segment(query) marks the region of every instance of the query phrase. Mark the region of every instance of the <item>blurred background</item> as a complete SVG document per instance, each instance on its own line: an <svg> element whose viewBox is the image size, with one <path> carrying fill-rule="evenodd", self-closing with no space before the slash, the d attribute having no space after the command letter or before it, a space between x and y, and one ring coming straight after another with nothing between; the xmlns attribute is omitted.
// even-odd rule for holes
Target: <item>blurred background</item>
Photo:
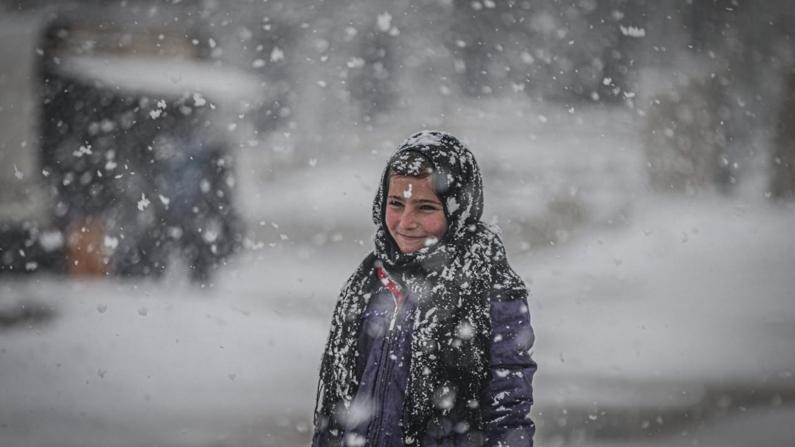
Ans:
<svg viewBox="0 0 795 447"><path fill-rule="evenodd" d="M370 206L384 162L404 137L423 128L445 129L469 143L484 173L487 221L500 226L512 264L529 285L539 371L535 379L537 446L787 446L795 444L795 5L792 1L708 0L381 0L336 2L317 0L118 0L112 1L0 0L0 444L7 446L295 446L308 444L320 357L338 289L373 244Z"/></svg>

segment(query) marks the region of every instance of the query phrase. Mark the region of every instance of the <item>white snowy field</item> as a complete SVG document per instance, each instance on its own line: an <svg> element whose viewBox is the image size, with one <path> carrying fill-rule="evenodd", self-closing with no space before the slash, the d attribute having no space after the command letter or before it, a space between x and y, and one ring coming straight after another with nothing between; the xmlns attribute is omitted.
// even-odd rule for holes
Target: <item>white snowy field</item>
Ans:
<svg viewBox="0 0 795 447"><path fill-rule="evenodd" d="M506 133L493 126L501 117L472 116L487 123L475 128L461 115L451 129L467 138L478 157L486 180L487 219L503 225L512 265L529 284L539 372L535 381L539 445L737 445L791 445L795 436L790 420L795 413L795 260L795 207L767 202L760 191L733 196L661 197L644 190L636 138L629 117L621 113L578 112L566 121L567 111L524 114L534 123ZM159 281L81 281L56 277L0 278L0 315L33 309L53 316L0 329L0 446L223 446L305 446L309 436L317 373L331 310L339 287L370 247L369 205L386 152L378 152L354 161L314 163L256 185L260 193L244 190L242 205L255 240L220 273L211 289L193 288L179 271Z"/></svg>
<svg viewBox="0 0 795 447"><path fill-rule="evenodd" d="M612 443L655 445L787 445L795 439L795 429L776 422L795 412L795 344L795 239L787 235L795 223L793 208L781 209L762 203L748 205L725 199L683 201L648 197L636 208L631 222L619 228L590 232L575 243L540 255L521 257L515 264L531 283L539 374L536 381L539 410L552 409L541 421L540 431L555 439L588 446L589 434L610 438ZM738 423L746 432L737 430Z"/></svg>
<svg viewBox="0 0 795 447"><path fill-rule="evenodd" d="M794 279L795 241L784 236L793 224L792 213L764 205L739 207L731 202L689 203L662 201L639 209L632 222L620 228L591 231L563 248L513 256L513 264L532 286L531 306L537 335L536 356L541 368L535 382L540 439L576 443L609 429L621 443L640 435L647 445L675 445L683 431L690 434L685 443L703 438L701 445L726 445L719 430L729 433L743 423L756 439L795 439L792 428L774 421L794 412L795 330ZM308 435L319 358L336 289L364 250L356 245L333 250L297 245L262 249L236 259L211 290L196 290L174 275L162 282L66 281L60 278L5 279L0 287L3 310L22 303L53 310L52 322L7 329L0 339L0 445L302 445ZM675 416L690 411L693 421L676 420ZM663 432L650 439L643 434L645 428ZM618 427L598 428L603 419Z"/></svg>

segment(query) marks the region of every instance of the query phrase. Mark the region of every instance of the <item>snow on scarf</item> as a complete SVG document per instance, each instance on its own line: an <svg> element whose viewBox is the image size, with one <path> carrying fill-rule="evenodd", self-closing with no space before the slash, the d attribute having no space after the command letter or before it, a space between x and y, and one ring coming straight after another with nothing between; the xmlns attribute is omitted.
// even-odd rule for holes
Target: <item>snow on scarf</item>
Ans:
<svg viewBox="0 0 795 447"><path fill-rule="evenodd" d="M490 300L526 298L526 286L507 263L503 245L496 233L480 221L483 209L482 179L473 155L458 139L444 132L424 131L413 135L401 144L384 171L373 205L373 219L376 227L374 252L367 256L342 289L333 314L330 334L322 361L315 418L316 430L329 431L333 438L340 428L337 421L343 420L357 390L356 364L358 339L362 314L370 297L368 286L373 277L373 264L376 259L382 261L387 270L405 286L418 303L413 326L410 369L403 414L404 443L418 445L425 433L437 426L454 407L461 411L473 430L482 429L478 397L488 373L488 347L491 330L489 312ZM389 234L385 224L385 210L388 185L388 168L392 163L406 160L408 151L419 152L432 163L434 170L431 179L435 190L443 202L448 223L447 232L438 243L411 253L401 253Z"/></svg>

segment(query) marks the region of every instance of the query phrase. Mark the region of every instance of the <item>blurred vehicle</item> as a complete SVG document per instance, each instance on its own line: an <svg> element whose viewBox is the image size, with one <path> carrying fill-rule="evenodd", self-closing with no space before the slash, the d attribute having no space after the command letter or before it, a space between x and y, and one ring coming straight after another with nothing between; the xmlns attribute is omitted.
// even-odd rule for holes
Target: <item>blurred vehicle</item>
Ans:
<svg viewBox="0 0 795 447"><path fill-rule="evenodd" d="M254 76L204 60L191 44L177 39L158 39L158 30L145 28L117 31L72 17L45 18L30 16L1 18L0 58L19 62L0 71L0 103L4 104L0 120L4 140L0 141L0 272L31 272L43 269L89 275L161 275L176 253L182 254L194 281L206 283L213 268L224 261L241 244L242 226L235 209L234 130L241 122L241 109L261 105L262 87ZM146 52L153 40L158 51Z"/></svg>

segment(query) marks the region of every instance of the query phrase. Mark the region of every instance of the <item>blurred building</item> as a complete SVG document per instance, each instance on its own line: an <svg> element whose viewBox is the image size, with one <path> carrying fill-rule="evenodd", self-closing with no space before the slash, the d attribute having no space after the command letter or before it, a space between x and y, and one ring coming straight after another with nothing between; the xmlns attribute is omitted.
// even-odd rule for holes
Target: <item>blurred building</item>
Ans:
<svg viewBox="0 0 795 447"><path fill-rule="evenodd" d="M0 150L2 193L2 262L6 270L36 270L41 266L91 265L90 272L161 272L175 246L195 266L220 262L241 238L234 210L234 186L243 183L256 190L257 180L304 165L309 161L362 155L409 127L448 127L452 109L508 99L535 104L554 103L567 110L583 107L628 107L645 126L646 173L654 189L692 193L713 189L729 192L749 171L771 171L771 194L787 197L792 171L786 87L793 68L793 2L778 0L759 4L738 0L700 2L627 0L495 1L303 1L132 0L110 3L100 1L0 0L3 43L0 56L4 62L0 78L2 100ZM42 249L41 239L53 256L30 255ZM81 262L73 251L98 254Z"/></svg>
<svg viewBox="0 0 795 447"><path fill-rule="evenodd" d="M235 207L234 154L242 138L254 127L245 116L249 109L261 109L268 94L257 78L242 71L210 62L212 38L199 38L205 30L199 23L158 19L151 9L140 10L139 21L118 7L96 2L91 9L84 4L46 5L2 15L2 60L19 62L4 65L0 89L4 106L0 124L4 130L0 159L15 169L3 172L3 199L0 205L0 271L29 272L45 269L92 275L119 274L161 274L173 253L182 251L194 279L205 283L213 267L220 263L240 245L242 231Z"/></svg>

